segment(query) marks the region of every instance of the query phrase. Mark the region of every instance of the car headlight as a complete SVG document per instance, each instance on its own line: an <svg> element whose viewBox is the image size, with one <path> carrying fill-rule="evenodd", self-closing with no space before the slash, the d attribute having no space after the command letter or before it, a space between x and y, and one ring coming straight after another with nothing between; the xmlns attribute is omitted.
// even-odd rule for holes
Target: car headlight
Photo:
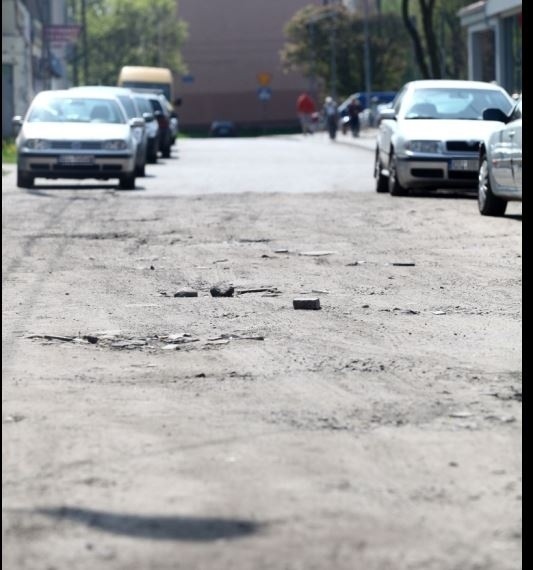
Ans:
<svg viewBox="0 0 533 570"><path fill-rule="evenodd" d="M102 144L102 148L106 150L124 150L128 148L127 142L121 139L116 139L118 140L112 140L104 141Z"/></svg>
<svg viewBox="0 0 533 570"><path fill-rule="evenodd" d="M442 152L442 146L440 141L422 140L412 140L405 143L405 150L415 153L423 153L438 154Z"/></svg>
<svg viewBox="0 0 533 570"><path fill-rule="evenodd" d="M38 150L48 149L52 146L51 145L50 141L42 139L27 139L23 144L22 146L29 149Z"/></svg>

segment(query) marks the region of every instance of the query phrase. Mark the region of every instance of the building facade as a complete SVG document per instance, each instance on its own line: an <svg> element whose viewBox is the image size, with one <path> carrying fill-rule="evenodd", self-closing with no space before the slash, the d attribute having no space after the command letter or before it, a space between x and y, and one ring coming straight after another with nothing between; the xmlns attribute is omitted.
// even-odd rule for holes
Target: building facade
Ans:
<svg viewBox="0 0 533 570"><path fill-rule="evenodd" d="M522 92L522 0L483 0L472 4L460 10L458 14L463 27L467 28L468 36L468 79L488 81L495 81L502 86L510 93Z"/></svg>
<svg viewBox="0 0 533 570"><path fill-rule="evenodd" d="M325 5L324 0L218 0L178 0L178 16L189 25L189 37L182 49L183 58L189 69L189 73L177 79L176 91L182 97L183 105L180 109L180 120L184 129L205 131L213 120L232 120L242 127L282 128L297 125L296 110L296 99L301 92L311 88L309 79L295 73L284 73L280 59L280 52L285 43L284 26L297 11L311 4Z"/></svg>
<svg viewBox="0 0 533 570"><path fill-rule="evenodd" d="M2 0L2 136L9 136L13 134L11 120L13 116L24 114L35 94L44 89L56 89L68 86L67 69L67 46L70 40L64 33L78 29L68 27L67 0Z"/></svg>

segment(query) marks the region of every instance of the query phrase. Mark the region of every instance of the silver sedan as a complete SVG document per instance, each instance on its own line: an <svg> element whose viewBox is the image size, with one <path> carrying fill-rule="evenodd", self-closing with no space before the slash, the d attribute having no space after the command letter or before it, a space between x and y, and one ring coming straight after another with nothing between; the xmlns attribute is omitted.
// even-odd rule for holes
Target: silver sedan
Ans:
<svg viewBox="0 0 533 570"><path fill-rule="evenodd" d="M478 204L481 215L500 216L504 215L508 201L522 201L522 96L520 96L510 115L502 117L503 123L491 133L480 147L479 168ZM486 111L494 113L493 109Z"/></svg>
<svg viewBox="0 0 533 570"><path fill-rule="evenodd" d="M70 178L79 179L91 178L107 180L118 177L120 188L131 189L135 187L135 159L138 143L133 130L144 125L143 119L128 120L124 109L113 95L82 94L67 90L51 90L37 93L24 118L17 116L13 118L13 123L19 130L16 140L17 152L17 186L30 189L38 177L50 179Z"/></svg>
<svg viewBox="0 0 533 570"><path fill-rule="evenodd" d="M420 80L409 82L399 91L390 108L382 111L377 138L374 169L377 192L388 192L394 196L405 195L409 189L469 188L473 190L477 189L480 144L501 122L483 119L483 111L488 108L496 108L507 114L514 104L509 94L498 85L483 81L442 80Z"/></svg>

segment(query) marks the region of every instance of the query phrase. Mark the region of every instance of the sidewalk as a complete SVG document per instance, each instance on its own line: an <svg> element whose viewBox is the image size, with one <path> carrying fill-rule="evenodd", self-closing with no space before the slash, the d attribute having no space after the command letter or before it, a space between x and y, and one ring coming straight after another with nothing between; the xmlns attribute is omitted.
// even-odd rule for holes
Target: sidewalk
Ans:
<svg viewBox="0 0 533 570"><path fill-rule="evenodd" d="M340 132L337 133L336 142L343 144L366 148L373 151L376 146L376 138L378 130L377 128L365 128L360 131L360 137L353 137L351 133L343 134Z"/></svg>

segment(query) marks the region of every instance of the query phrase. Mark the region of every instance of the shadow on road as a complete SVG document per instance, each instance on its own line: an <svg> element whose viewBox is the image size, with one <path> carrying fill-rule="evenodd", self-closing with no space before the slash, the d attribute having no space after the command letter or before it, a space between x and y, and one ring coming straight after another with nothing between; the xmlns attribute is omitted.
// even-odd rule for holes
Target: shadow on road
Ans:
<svg viewBox="0 0 533 570"><path fill-rule="evenodd" d="M59 520L70 520L87 526L114 534L158 540L164 540L213 541L221 539L235 539L244 537L258 532L263 525L249 520L200 517L174 516L146 516L126 514L118 514L75 507L63 506L65 507L37 509L37 513Z"/></svg>

